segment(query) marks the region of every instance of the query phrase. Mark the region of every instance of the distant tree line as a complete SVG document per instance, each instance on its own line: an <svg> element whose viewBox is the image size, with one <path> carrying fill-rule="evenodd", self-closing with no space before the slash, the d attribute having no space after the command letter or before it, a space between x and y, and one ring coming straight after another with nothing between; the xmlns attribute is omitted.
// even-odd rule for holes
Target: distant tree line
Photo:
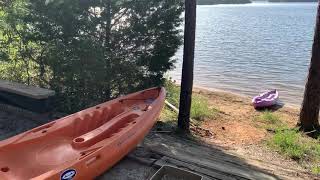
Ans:
<svg viewBox="0 0 320 180"><path fill-rule="evenodd" d="M208 5L223 4L245 4L252 3L252 1L250 0L197 0L197 4L200 5Z"/></svg>
<svg viewBox="0 0 320 180"><path fill-rule="evenodd" d="M57 97L59 110L66 112L73 112L130 92L149 87L161 85L164 80L164 74L175 66L172 58L182 41L180 27L182 22L181 14L184 10L183 1L179 0L85 0L2 0L0 4L0 78L53 89L57 92Z"/></svg>

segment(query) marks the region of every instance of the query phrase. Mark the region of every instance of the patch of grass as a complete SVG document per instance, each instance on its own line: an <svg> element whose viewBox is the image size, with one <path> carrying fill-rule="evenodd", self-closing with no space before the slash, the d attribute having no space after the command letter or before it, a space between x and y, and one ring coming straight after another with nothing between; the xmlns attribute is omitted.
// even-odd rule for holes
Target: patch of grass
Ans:
<svg viewBox="0 0 320 180"><path fill-rule="evenodd" d="M177 120L178 114L167 107L164 107L160 115L159 120L156 125L156 131L173 131L177 125Z"/></svg>
<svg viewBox="0 0 320 180"><path fill-rule="evenodd" d="M286 155L295 160L299 160L303 158L306 153L307 155L308 151L308 150L305 144L300 143L301 135L296 131L298 130L282 129L278 129L275 134L272 138L269 144L274 147L282 153Z"/></svg>
<svg viewBox="0 0 320 180"><path fill-rule="evenodd" d="M316 163L320 162L320 146L319 141L316 140L311 138L307 137L296 129L289 129L277 128L274 135L268 142L268 145L273 148L277 150L281 153L289 157L294 160L299 161L306 161L310 163Z"/></svg>
<svg viewBox="0 0 320 180"><path fill-rule="evenodd" d="M316 165L312 167L311 170L313 174L315 174L320 175L320 166L318 165Z"/></svg>
<svg viewBox="0 0 320 180"><path fill-rule="evenodd" d="M283 129L288 128L286 123L285 123L281 120L280 116L272 112L267 110L267 111L262 112L259 116L254 117L253 121L260 122L256 125L261 128L269 130L273 132L277 130L278 129Z"/></svg>
<svg viewBox="0 0 320 180"><path fill-rule="evenodd" d="M290 158L298 162L303 166L308 169L315 174L320 174L320 166L318 166L320 162L320 140L314 139L307 136L301 132L296 128L289 128L287 123L281 120L280 116L270 111L264 111L258 116L254 119L262 123L262 127L266 129L270 130L275 133L267 141L267 145L273 149L277 150L281 154Z"/></svg>
<svg viewBox="0 0 320 180"><path fill-rule="evenodd" d="M214 108L210 107L208 100L206 97L200 94L193 94L192 97L191 114L191 118L197 120L201 121L207 118L213 118L216 114L218 111ZM176 85L169 80L165 82L165 87L167 91L167 98L168 102L169 102L178 108L179 107L180 91L180 87Z"/></svg>
<svg viewBox="0 0 320 180"><path fill-rule="evenodd" d="M177 107L179 106L180 92L180 87L179 87L172 82L170 81L172 80L166 80L165 85L165 87L167 92L166 96L167 100L168 101L172 104Z"/></svg>
<svg viewBox="0 0 320 180"><path fill-rule="evenodd" d="M264 111L259 117L260 120L270 124L276 124L280 122L280 119L278 115L276 115L270 111Z"/></svg>
<svg viewBox="0 0 320 180"><path fill-rule="evenodd" d="M165 122L172 121L176 121L178 116L179 115L175 112L171 110L167 107L164 107L160 115L160 117L161 121Z"/></svg>
<svg viewBox="0 0 320 180"><path fill-rule="evenodd" d="M191 118L196 120L200 120L201 121L206 119L207 118L213 118L216 114L218 112L216 109L209 106L209 103L207 98L198 94L194 94L192 98L191 113Z"/></svg>

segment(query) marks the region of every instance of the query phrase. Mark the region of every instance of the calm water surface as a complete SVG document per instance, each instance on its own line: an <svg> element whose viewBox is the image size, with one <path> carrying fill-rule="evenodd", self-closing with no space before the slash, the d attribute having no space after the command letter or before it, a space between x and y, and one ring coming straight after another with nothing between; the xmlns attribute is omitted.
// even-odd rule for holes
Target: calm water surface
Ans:
<svg viewBox="0 0 320 180"><path fill-rule="evenodd" d="M267 89L279 89L281 100L287 104L299 105L302 100L303 92L309 63L311 55L312 42L313 38L317 3L254 3L246 5L231 5L197 6L197 22L196 45L194 74L195 78L194 84L202 87L218 89L251 96L255 95L260 92ZM179 81L181 76L182 56L182 48L176 54L177 61L176 69L169 73L172 78Z"/></svg>

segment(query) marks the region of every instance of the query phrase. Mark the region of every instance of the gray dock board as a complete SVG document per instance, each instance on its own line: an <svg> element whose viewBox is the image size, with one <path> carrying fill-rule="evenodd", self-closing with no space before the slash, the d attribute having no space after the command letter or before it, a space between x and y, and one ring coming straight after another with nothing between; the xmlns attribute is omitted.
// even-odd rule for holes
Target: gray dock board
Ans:
<svg viewBox="0 0 320 180"><path fill-rule="evenodd" d="M55 95L55 91L47 89L37 87L33 86L30 86L14 82L12 82L4 80L0 80L0 91L2 91L20 95L36 99L44 99Z"/></svg>

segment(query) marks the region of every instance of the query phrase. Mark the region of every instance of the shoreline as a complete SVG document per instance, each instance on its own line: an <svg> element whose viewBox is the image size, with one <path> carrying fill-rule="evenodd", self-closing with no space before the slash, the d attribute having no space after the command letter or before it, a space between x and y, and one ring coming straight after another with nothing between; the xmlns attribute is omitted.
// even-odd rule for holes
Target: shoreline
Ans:
<svg viewBox="0 0 320 180"><path fill-rule="evenodd" d="M221 89L212 88L202 87L204 86L199 86L195 85L194 87L193 85L193 90L200 90L216 93L222 93L243 98L248 99L248 102L251 102L252 97L251 97L248 95L243 94L234 92ZM300 105L291 103L285 103L281 102L281 95L280 98L280 102L282 103L278 103L284 106L283 107L291 108L296 109L300 109Z"/></svg>
<svg viewBox="0 0 320 180"><path fill-rule="evenodd" d="M249 100L248 101L248 104L250 104L252 98L251 96L240 93L238 93L226 90L215 88L211 88L198 85L193 85L193 92L200 91L205 91L215 93L221 93L222 96L223 94L235 97L238 97ZM290 103L285 103L281 102L281 95L280 97L280 101L282 106L286 108L290 108L296 110L300 110L301 106L302 105ZM175 80L173 81L175 85L180 86L180 81Z"/></svg>

